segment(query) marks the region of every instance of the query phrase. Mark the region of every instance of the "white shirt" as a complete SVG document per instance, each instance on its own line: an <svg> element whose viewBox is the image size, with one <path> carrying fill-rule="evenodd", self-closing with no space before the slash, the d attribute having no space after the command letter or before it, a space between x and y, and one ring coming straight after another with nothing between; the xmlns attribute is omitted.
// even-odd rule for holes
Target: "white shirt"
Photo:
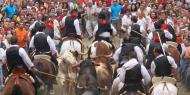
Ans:
<svg viewBox="0 0 190 95"><path fill-rule="evenodd" d="M74 24L76 31L76 33L77 35L81 35L81 33L79 21L80 20L76 19L74 20ZM64 16L61 22L61 25L64 26L65 26L65 21L66 17L67 17L69 16L65 16L65 18Z"/></svg>
<svg viewBox="0 0 190 95"><path fill-rule="evenodd" d="M132 59L131 59L127 62L120 68L119 67L118 73L120 81L124 83L125 79L125 74L127 69L128 70L132 69L138 64L140 63L134 58ZM146 68L142 65L141 66L141 73L144 80L144 84L146 85L151 82L151 78Z"/></svg>
<svg viewBox="0 0 190 95"><path fill-rule="evenodd" d="M53 23L54 27L54 38L57 39L61 38L61 35L59 30L58 27L60 27L58 20L54 19Z"/></svg>
<svg viewBox="0 0 190 95"><path fill-rule="evenodd" d="M143 52L141 48L137 46L134 47L134 51L135 51L137 55L137 59L139 62L139 63L143 64L144 56ZM113 56L114 61L117 63L121 64L126 62L127 60L124 59L124 60L121 61L123 62L119 63L119 56L121 52L122 47L121 47L119 48L115 51L115 52Z"/></svg>
<svg viewBox="0 0 190 95"><path fill-rule="evenodd" d="M47 43L49 44L50 50L52 54L56 54L57 52L56 47L54 42L49 35L48 37L47 35ZM30 48L35 48L34 43L34 36L33 36L30 42L29 47ZM42 33L45 34L44 32L37 32L35 35Z"/></svg>
<svg viewBox="0 0 190 95"><path fill-rule="evenodd" d="M172 68L177 69L177 63L176 65L175 61L171 56L167 56L167 58L169 62L170 63ZM151 73L155 75L155 72L156 66L154 61L152 61L151 66ZM155 58L157 59L161 57L165 55L161 54L160 55Z"/></svg>
<svg viewBox="0 0 190 95"><path fill-rule="evenodd" d="M165 30L164 29L164 34L166 38L171 39L173 38L173 36L169 31ZM150 32L148 35L147 43L150 43L153 38L153 32Z"/></svg>
<svg viewBox="0 0 190 95"><path fill-rule="evenodd" d="M32 69L30 68L34 66L34 65L28 56L28 55L24 49L22 48L19 49L19 54L23 61L29 69ZM7 61L6 52L3 59L3 63L7 63ZM9 49L11 47L20 47L17 45L10 45Z"/></svg>
<svg viewBox="0 0 190 95"><path fill-rule="evenodd" d="M111 36L110 32L104 31L106 32L101 33L99 36L103 37L110 38ZM113 25L111 23L112 34L115 35L117 34L117 32ZM97 24L94 29L93 35L95 36L97 31L98 31L98 24Z"/></svg>
<svg viewBox="0 0 190 95"><path fill-rule="evenodd" d="M122 18L122 24L121 29L125 31L127 31L127 29L123 26L129 26L127 27L131 26L132 23L131 20L130 16L124 15Z"/></svg>
<svg viewBox="0 0 190 95"><path fill-rule="evenodd" d="M145 31L147 22L145 18L144 17L141 19L138 18L137 24L141 25L140 26L140 30L142 34L143 32L144 36L146 33L146 29Z"/></svg>

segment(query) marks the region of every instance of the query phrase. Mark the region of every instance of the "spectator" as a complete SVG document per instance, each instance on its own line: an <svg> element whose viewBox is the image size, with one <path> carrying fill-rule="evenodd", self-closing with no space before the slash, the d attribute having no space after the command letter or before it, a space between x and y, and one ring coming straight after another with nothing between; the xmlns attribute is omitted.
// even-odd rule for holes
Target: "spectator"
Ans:
<svg viewBox="0 0 190 95"><path fill-rule="evenodd" d="M20 22L18 28L15 29L15 33L18 39L17 45L18 45L23 48L25 48L27 44L28 38L28 33L24 27L23 23L24 24L25 23Z"/></svg>
<svg viewBox="0 0 190 95"><path fill-rule="evenodd" d="M118 4L118 1L117 0L113 0L113 3L110 8L111 16L111 23L113 24L117 31L119 30L121 21L120 20L120 13L122 9L122 6Z"/></svg>
<svg viewBox="0 0 190 95"><path fill-rule="evenodd" d="M16 6L15 4L14 6L14 2L10 2L10 5L6 5L6 6L2 8L2 12L3 11L6 13L6 17L10 19L12 19L12 17L16 14L18 10Z"/></svg>

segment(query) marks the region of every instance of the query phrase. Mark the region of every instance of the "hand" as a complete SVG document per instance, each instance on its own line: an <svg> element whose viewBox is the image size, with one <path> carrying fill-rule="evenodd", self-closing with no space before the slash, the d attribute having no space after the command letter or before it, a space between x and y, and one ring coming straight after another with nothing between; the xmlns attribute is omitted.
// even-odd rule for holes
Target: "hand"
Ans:
<svg viewBox="0 0 190 95"><path fill-rule="evenodd" d="M53 57L56 58L57 58L57 53L53 54Z"/></svg>

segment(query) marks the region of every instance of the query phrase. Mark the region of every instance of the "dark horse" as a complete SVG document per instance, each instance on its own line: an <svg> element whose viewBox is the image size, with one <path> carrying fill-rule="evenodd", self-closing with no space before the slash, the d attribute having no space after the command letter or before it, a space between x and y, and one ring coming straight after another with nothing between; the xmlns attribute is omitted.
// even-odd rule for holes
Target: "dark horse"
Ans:
<svg viewBox="0 0 190 95"><path fill-rule="evenodd" d="M3 92L3 94L1 95L35 95L35 89L33 85L33 82L29 75L28 75L24 69L20 68L21 69L13 69L12 73L9 75L5 82L5 86Z"/></svg>
<svg viewBox="0 0 190 95"><path fill-rule="evenodd" d="M45 93L42 95L50 95L50 93L52 94L54 93L53 86L53 82L55 79L56 78L45 74L48 74L55 75L53 64L51 63L50 56L46 55L35 55L34 58L33 62L36 67L40 72L37 73L37 76L43 81L44 85L45 88L43 92Z"/></svg>
<svg viewBox="0 0 190 95"><path fill-rule="evenodd" d="M78 95L99 95L98 85L97 80L96 74L95 65L90 59L87 59L83 61L80 64L80 68L79 75L77 80L77 84L76 93Z"/></svg>

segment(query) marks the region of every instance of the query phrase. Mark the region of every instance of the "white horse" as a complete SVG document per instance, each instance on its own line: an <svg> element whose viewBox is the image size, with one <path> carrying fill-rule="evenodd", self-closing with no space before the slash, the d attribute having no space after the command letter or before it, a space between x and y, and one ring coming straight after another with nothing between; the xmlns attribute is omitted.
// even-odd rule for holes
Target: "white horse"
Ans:
<svg viewBox="0 0 190 95"><path fill-rule="evenodd" d="M73 66L77 64L78 64L77 60L73 54L74 53L72 53L69 51L65 51L60 57L58 60L59 62L59 70L58 77L60 77L62 78L58 80L60 81L62 86L63 86L63 91L64 95L75 95L75 88L76 84L77 74L76 70L73 70Z"/></svg>
<svg viewBox="0 0 190 95"><path fill-rule="evenodd" d="M82 51L82 47L83 47L80 41L76 39L70 38L72 39L68 38L65 38L63 42L62 41L62 45L60 51L60 57L58 58L59 64L59 72L58 76L61 77L65 78L63 79L59 79L61 83L63 86L64 95L75 95L75 90L77 74L76 70L73 69L73 65L74 67L77 63L78 64L79 59L79 55L82 54L83 54Z"/></svg>
<svg viewBox="0 0 190 95"><path fill-rule="evenodd" d="M153 86L150 88L150 92L152 89L151 95L178 95L178 90L176 86L175 87L176 81L174 78L166 77L153 77L152 82L153 82Z"/></svg>
<svg viewBox="0 0 190 95"><path fill-rule="evenodd" d="M62 43L62 45L60 49L60 55L63 55L65 51L67 51L76 52L80 54L81 52L82 54L82 48L83 46L80 41L81 40L73 39L66 38L62 40L64 40Z"/></svg>

